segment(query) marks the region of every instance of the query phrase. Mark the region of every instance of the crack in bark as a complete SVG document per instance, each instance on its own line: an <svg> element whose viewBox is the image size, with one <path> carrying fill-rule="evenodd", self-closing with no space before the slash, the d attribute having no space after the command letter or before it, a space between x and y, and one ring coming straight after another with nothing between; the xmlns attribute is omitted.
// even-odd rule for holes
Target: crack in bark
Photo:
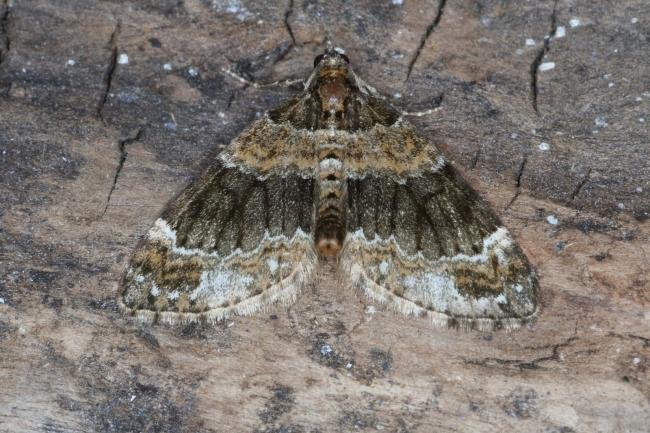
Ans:
<svg viewBox="0 0 650 433"><path fill-rule="evenodd" d="M226 107L226 111L229 111L232 105L232 104L236 98L237 94L237 89L233 90L229 96Z"/></svg>
<svg viewBox="0 0 650 433"><path fill-rule="evenodd" d="M115 28L110 37L108 45L109 45L111 54L106 72L104 78L104 90L97 107L96 112L96 116L105 124L107 124L103 116L103 110L112 87L112 81L116 70L118 53L117 38L121 29L121 22L119 19L116 24Z"/></svg>
<svg viewBox="0 0 650 433"><path fill-rule="evenodd" d="M544 37L543 47L538 52L530 67L530 80L531 102L533 108L536 114L539 115L538 104L538 71L544 57L549 51L551 38L554 36L557 29L556 16L558 0L554 0L553 8L551 16L551 29L550 34Z"/></svg>
<svg viewBox="0 0 650 433"><path fill-rule="evenodd" d="M273 66L285 59L288 54L297 47L301 47L309 45L316 42L309 41L301 43L297 42L289 19L292 15L294 11L294 0L289 0L284 15L283 21L285 29L289 36L290 42L272 61L271 66ZM275 85L289 86L301 81L303 80L294 80L290 79L277 81L272 83L260 84L251 79L244 78L229 70L221 70L244 84L243 90L250 86L257 88L265 87ZM232 59L226 57L230 63L237 63ZM232 97L228 104L229 108L233 98Z"/></svg>
<svg viewBox="0 0 650 433"><path fill-rule="evenodd" d="M10 18L12 10L8 0L4 0L3 4L2 15L0 19L0 33L4 38L4 42L2 47L0 47L0 65L6 59L7 55L11 49L11 41L8 30Z"/></svg>
<svg viewBox="0 0 650 433"><path fill-rule="evenodd" d="M571 205L575 198L580 192L588 181L590 180L591 168L588 168L588 169L585 175L581 180L576 186L571 195L569 199L567 200L566 205Z"/></svg>
<svg viewBox="0 0 650 433"><path fill-rule="evenodd" d="M521 191L521 180L527 163L528 157L524 156L521 162L519 167L515 185L516 187L516 191L514 195L510 201L505 208L505 210L509 209L519 196Z"/></svg>
<svg viewBox="0 0 650 433"><path fill-rule="evenodd" d="M357 297L356 303L361 306L362 311L360 315L360 319L348 330L343 334L350 339L359 327L367 322L366 316L366 312L369 305L365 301L363 298ZM337 284L339 285L343 284L340 278L337 278Z"/></svg>
<svg viewBox="0 0 650 433"><path fill-rule="evenodd" d="M275 65L283 60L292 51L295 46L295 44L291 43L275 58L271 64L271 66L275 66Z"/></svg>
<svg viewBox="0 0 650 433"><path fill-rule="evenodd" d="M650 347L650 338L637 335L630 333L624 334L619 334L614 332L610 332L609 335L612 336L623 339L631 339L638 340L642 342L643 342L643 347L646 348Z"/></svg>
<svg viewBox="0 0 650 433"><path fill-rule="evenodd" d="M628 332L627 336L632 339L637 339L643 342L643 347L650 347L650 338L648 338L641 336L636 335L629 333Z"/></svg>
<svg viewBox="0 0 650 433"><path fill-rule="evenodd" d="M290 37L292 42L291 47L295 45L296 44L296 40L291 26L289 22L289 17L293 14L294 2L293 0L289 0L288 8L285 12L284 19L284 24L287 31Z"/></svg>
<svg viewBox="0 0 650 433"><path fill-rule="evenodd" d="M349 338L351 338L352 334L354 334L358 328L366 322L365 318L362 317L357 323L356 323L348 330L342 335L344 335Z"/></svg>
<svg viewBox="0 0 650 433"><path fill-rule="evenodd" d="M514 359L489 358L477 359L464 359L465 364L487 367L493 367L495 364L499 366L505 366L517 368L521 370L534 370L544 368L538 364L549 361L560 362L562 361L560 351L561 349L569 346L579 338L573 335L562 342L547 347L551 349L551 354L530 360Z"/></svg>
<svg viewBox="0 0 650 433"><path fill-rule="evenodd" d="M407 74L405 81L409 79L415 64L416 63L427 40L439 23L442 17L446 3L446 0L440 0L437 13L432 22L428 25L412 58L409 64Z"/></svg>
<svg viewBox="0 0 650 433"><path fill-rule="evenodd" d="M472 160L470 164L470 169L473 170L475 169L481 156L482 146L479 146L476 151Z"/></svg>
<svg viewBox="0 0 650 433"><path fill-rule="evenodd" d="M272 65L273 66L283 60L296 46L296 40L291 26L289 22L289 17L293 14L294 4L294 0L289 0L287 8L284 15L284 25L287 32L291 40L288 46L273 60Z"/></svg>
<svg viewBox="0 0 650 433"><path fill-rule="evenodd" d="M110 204L111 197L116 187L117 182L124 165L127 158L128 152L126 151L126 147L134 142L138 141L141 137L143 132L142 128L138 128L135 133L127 137L123 138L118 141L118 147L120 152L120 156L118 162L112 185L108 194L105 207L100 218L100 219L104 217Z"/></svg>

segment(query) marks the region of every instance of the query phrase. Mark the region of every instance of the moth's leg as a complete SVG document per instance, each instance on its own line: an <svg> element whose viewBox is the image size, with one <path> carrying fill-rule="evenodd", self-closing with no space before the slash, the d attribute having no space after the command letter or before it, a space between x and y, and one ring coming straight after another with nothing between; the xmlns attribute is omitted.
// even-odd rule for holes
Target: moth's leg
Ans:
<svg viewBox="0 0 650 433"><path fill-rule="evenodd" d="M405 110L401 111L401 117L408 116L417 117L421 117L433 114L442 109L444 95L440 95L435 101L430 108L417 111L407 111Z"/></svg>
<svg viewBox="0 0 650 433"><path fill-rule="evenodd" d="M289 87L296 84L304 84L304 79L292 79L280 80L272 82L266 83L259 83L248 79L227 68L223 68L222 72L226 75L248 86L256 88L263 88L276 86L281 87Z"/></svg>
<svg viewBox="0 0 650 433"><path fill-rule="evenodd" d="M419 111L415 111L411 112L407 111L403 111L401 112L401 116L409 116L420 117L433 114L434 113L438 111L442 108L441 106L437 106L432 108Z"/></svg>

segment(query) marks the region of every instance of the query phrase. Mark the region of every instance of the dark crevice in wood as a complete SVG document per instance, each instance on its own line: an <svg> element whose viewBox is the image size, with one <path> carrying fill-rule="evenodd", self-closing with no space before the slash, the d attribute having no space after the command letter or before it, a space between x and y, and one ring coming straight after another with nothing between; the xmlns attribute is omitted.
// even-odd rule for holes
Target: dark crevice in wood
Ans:
<svg viewBox="0 0 650 433"><path fill-rule="evenodd" d="M526 167L528 157L524 156L520 164L517 175L515 184L516 190L515 194L505 208L505 210L509 209L519 196L521 191L521 181L524 171Z"/></svg>
<svg viewBox="0 0 650 433"><path fill-rule="evenodd" d="M11 40L8 29L12 10L8 0L4 0L2 10L2 16L0 19L0 34L3 38L3 43L0 49L0 65L5 60L8 54L11 49Z"/></svg>
<svg viewBox="0 0 650 433"><path fill-rule="evenodd" d="M637 335L631 333L623 334L619 334L614 332L610 332L609 335L615 337L623 339L627 339L638 340L642 342L643 343L643 347L646 348L650 347L650 337L645 337Z"/></svg>
<svg viewBox="0 0 650 433"><path fill-rule="evenodd" d="M558 0L555 0L554 3L550 21L551 21L551 29L549 34L544 37L543 47L538 52L530 67L530 97L532 106L536 114L539 115L538 104L538 77L539 67L542 62L544 57L550 49L550 44L551 38L555 35L557 27L556 20L556 16Z"/></svg>
<svg viewBox="0 0 650 433"><path fill-rule="evenodd" d="M226 106L226 111L230 110L232 104L236 98L237 94L237 90L235 89L230 93Z"/></svg>
<svg viewBox="0 0 650 433"><path fill-rule="evenodd" d="M293 14L294 2L293 0L289 0L287 8L284 15L284 26L289 36L291 41L287 47L283 49L273 61L271 65L275 65L283 60L296 46L296 40L291 25L289 21L290 16Z"/></svg>
<svg viewBox="0 0 650 433"><path fill-rule="evenodd" d="M446 3L446 0L440 0L437 13L433 20L426 29L424 34L422 36L418 46L409 64L407 73L405 81L409 79L415 64L416 63L427 40L439 23L442 17Z"/></svg>
<svg viewBox="0 0 650 433"><path fill-rule="evenodd" d="M295 36L294 35L289 19L293 12L294 5L294 1L293 0L289 0L288 8L285 12L284 19L284 24L287 31L290 37L292 42L292 46L296 44Z"/></svg>
<svg viewBox="0 0 650 433"><path fill-rule="evenodd" d="M531 65L530 70L530 81L531 103L535 113L539 114L538 107L538 78L537 76L539 67L544 56L546 51L546 47L540 49L534 60Z"/></svg>
<svg viewBox="0 0 650 433"><path fill-rule="evenodd" d="M590 179L591 172L592 168L588 168L588 169L585 175L581 180L576 186L571 195L569 199L567 200L566 205L568 205L572 204L575 198L581 191L586 184Z"/></svg>
<svg viewBox="0 0 650 433"><path fill-rule="evenodd" d="M118 20L114 30L110 37L108 45L110 49L110 56L106 72L104 78L104 90L97 107L96 116L104 123L106 123L102 113L112 87L112 83L117 65L118 51L117 42L117 38L121 29L121 22Z"/></svg>
<svg viewBox="0 0 650 433"><path fill-rule="evenodd" d="M470 164L470 168L471 170L475 169L477 165L480 158L482 148L483 147L479 146L476 151L472 160Z"/></svg>
<svg viewBox="0 0 650 433"><path fill-rule="evenodd" d="M128 137L122 139L118 141L118 148L120 152L118 163L111 187L107 197L106 204L104 209L100 218L102 218L106 213L109 206L112 195L116 187L117 182L126 160L128 154L126 150L127 146L137 141L141 138L142 134L142 129L138 128L135 133Z"/></svg>
<svg viewBox="0 0 650 433"><path fill-rule="evenodd" d="M578 340L578 337L573 336L560 343L550 346L551 354L544 356L535 358L530 360L512 359L504 359L492 357L491 358L475 359L464 359L465 364L476 365L485 367L504 366L516 368L522 370L534 370L543 368L540 364L544 362L561 362L561 357L560 350L571 345L574 341Z"/></svg>
<svg viewBox="0 0 650 433"><path fill-rule="evenodd" d="M628 333L627 336L628 337L632 339L636 339L642 341L644 345L644 347L650 347L650 338L645 337Z"/></svg>

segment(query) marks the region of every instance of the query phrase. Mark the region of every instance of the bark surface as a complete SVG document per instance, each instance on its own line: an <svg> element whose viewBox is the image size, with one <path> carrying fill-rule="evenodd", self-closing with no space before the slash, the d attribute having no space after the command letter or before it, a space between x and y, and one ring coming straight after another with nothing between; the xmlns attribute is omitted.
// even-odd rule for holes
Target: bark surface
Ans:
<svg viewBox="0 0 650 433"><path fill-rule="evenodd" d="M643 0L616 2L566 1L368 1L360 2L199 0L93 1L3 0L0 5L0 432L373 432L645 432L650 424L650 296L648 284L650 222L650 151L647 123L650 119L649 4ZM307 76L328 35L346 51L359 75L410 112L442 106L436 113L412 119L423 136L436 143L478 192L486 197L523 248L539 275L543 310L536 321L518 332L461 332L433 327L428 322L396 315L340 286L328 271L287 310L278 307L255 317L238 317L216 326L141 326L116 311L117 282L136 244L169 200L207 167L216 154L257 116L291 94L292 88L249 86L222 72L227 68L256 83Z"/></svg>

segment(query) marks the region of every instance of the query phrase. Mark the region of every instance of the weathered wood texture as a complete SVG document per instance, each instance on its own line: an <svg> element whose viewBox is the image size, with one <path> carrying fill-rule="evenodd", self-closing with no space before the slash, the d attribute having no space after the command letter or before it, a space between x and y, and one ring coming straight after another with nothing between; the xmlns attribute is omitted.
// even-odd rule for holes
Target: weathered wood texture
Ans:
<svg viewBox="0 0 650 433"><path fill-rule="evenodd" d="M650 101L650 4L646 1L403 1L331 2L327 1L151 0L130 2L79 0L4 0L0 11L0 432L306 432L371 431L412 432L645 432L650 424L650 296L648 288L650 153L648 128ZM140 327L116 312L116 283L134 246L168 200L210 163L210 159L257 115L291 93L292 89L246 86L221 72L226 67L259 82L307 75L327 33L347 51L360 75L409 111L441 104L440 112L413 120L491 203L516 236L540 275L543 309L537 321L519 332L482 334L432 328L428 323L396 315L360 299L326 275L292 307L211 327Z"/></svg>

